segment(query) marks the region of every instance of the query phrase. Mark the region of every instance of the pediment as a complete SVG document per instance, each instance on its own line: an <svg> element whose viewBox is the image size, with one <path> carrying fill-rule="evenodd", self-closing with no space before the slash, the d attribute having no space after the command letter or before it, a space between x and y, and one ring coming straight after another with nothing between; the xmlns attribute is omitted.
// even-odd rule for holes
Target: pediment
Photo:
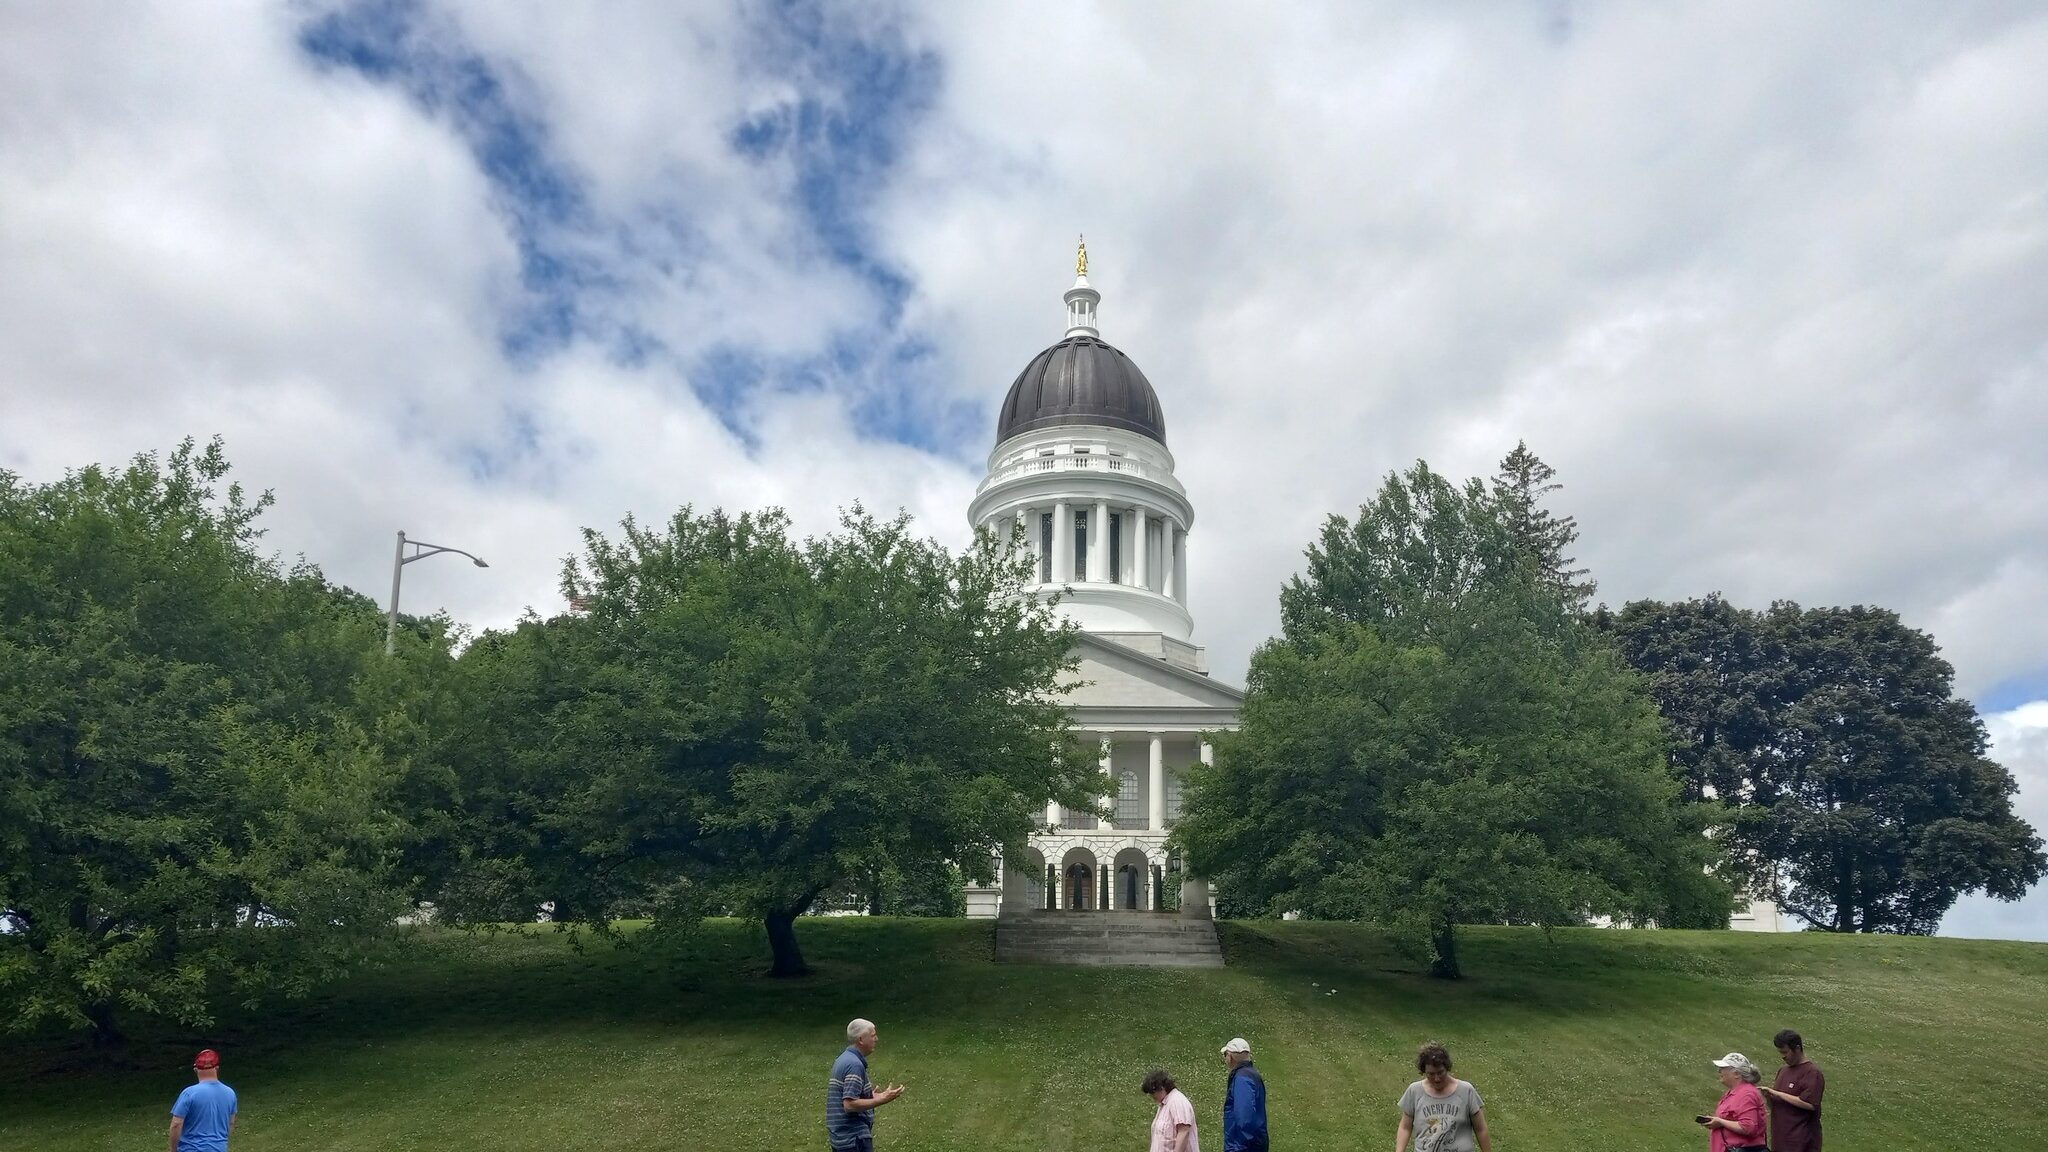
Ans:
<svg viewBox="0 0 2048 1152"><path fill-rule="evenodd" d="M1075 710L1216 711L1218 723L1233 724L1243 698L1242 691L1202 675L1177 668L1158 658L1133 651L1115 643L1083 635L1078 646L1079 667L1066 678L1065 702Z"/></svg>

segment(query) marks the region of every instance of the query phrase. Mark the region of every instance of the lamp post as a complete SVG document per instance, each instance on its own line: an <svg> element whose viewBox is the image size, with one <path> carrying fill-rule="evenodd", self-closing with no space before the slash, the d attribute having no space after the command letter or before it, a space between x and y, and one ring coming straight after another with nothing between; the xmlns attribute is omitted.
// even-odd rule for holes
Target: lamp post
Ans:
<svg viewBox="0 0 2048 1152"><path fill-rule="evenodd" d="M469 552L456 548L434 545L408 540L402 529L397 534L397 544L394 558L391 600L387 621L387 632L384 652L388 656L395 654L395 636L402 572L404 565L441 553L454 553L470 558L479 569L489 567L485 561ZM414 550L413 554L407 555L408 546Z"/></svg>

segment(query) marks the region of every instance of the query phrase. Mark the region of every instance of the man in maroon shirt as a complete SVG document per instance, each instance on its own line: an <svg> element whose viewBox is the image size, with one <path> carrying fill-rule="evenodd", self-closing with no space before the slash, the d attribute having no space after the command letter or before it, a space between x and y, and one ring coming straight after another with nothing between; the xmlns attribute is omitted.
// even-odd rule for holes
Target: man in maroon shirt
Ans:
<svg viewBox="0 0 2048 1152"><path fill-rule="evenodd" d="M1820 1152L1822 1145L1821 1111L1825 1080L1822 1070L1805 1056L1802 1038L1798 1032L1788 1029L1778 1033L1774 1040L1784 1064L1777 1072L1773 1086L1763 1089L1769 1103L1772 1152Z"/></svg>

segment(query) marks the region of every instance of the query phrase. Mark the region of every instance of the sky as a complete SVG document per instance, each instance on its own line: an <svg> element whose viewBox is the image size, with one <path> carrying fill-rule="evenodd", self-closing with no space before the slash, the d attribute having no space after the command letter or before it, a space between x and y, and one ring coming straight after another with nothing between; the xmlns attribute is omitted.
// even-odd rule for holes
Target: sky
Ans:
<svg viewBox="0 0 2048 1152"><path fill-rule="evenodd" d="M382 601L396 532L477 552L491 568L432 561L407 568L404 605L484 629L562 607L557 577L584 530L695 507L784 506L804 530L827 530L841 506L908 510L924 533L958 545L1004 391L1032 354L1061 336L1076 234L1087 234L1104 335L1155 384L1197 518L1188 551L1191 608L1216 675L1234 680L1277 623L1276 593L1325 515L1353 512L1388 472L1420 458L1455 476L1486 474L1521 439L1556 468L1601 597L1884 605L1936 637L2021 787L2021 812L2048 828L2048 307L2048 12L2033 4L943 4L581 5L503 0L372 0L368 3L12 5L0 9L0 467L37 480L219 434L244 485L275 492L269 544ZM2014 905L1966 898L1944 932L2048 939L2048 892Z"/></svg>

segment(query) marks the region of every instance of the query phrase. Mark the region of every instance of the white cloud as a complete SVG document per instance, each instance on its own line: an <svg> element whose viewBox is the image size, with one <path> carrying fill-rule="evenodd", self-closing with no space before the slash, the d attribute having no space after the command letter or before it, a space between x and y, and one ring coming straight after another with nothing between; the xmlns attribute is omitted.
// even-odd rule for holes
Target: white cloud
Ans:
<svg viewBox="0 0 2048 1152"><path fill-rule="evenodd" d="M1386 472L1420 456L1457 473L1487 472L1519 436L1560 469L1588 562L1611 600L1724 592L1738 601L1880 602L1939 635L1971 692L2048 663L2048 618L2014 609L2048 593L2048 246L2048 88L2048 19L1810 7L1576 8L1568 30L1530 11L1182 11L1042 6L1002 11L947 6L934 17L949 79L941 114L895 189L886 235L917 276L923 320L952 334L963 387L993 396L1056 326L1060 263L1072 232L1089 232L1107 337L1138 359L1162 394L1173 444L1201 515L1190 555L1199 631L1228 671L1275 625L1273 594L1324 512L1352 510Z"/></svg>
<svg viewBox="0 0 2048 1152"><path fill-rule="evenodd" d="M1058 335L1072 234L1089 233L1106 336L1135 357L1156 385L1199 519L1189 556L1198 635L1230 678L1276 622L1275 593L1325 512L1353 510L1385 473L1419 456L1455 473L1485 472L1520 437L1558 468L1607 599L1725 593L1739 602L1881 603L1937 635L1973 695L2048 662L2048 272L2048 17L2027 6L1558 6L1544 10L1039 6L859 14L939 60L937 101L872 192L872 255L911 284L897 336L929 342L937 368L912 411L995 405L1021 365ZM582 527L680 505L787 503L808 528L846 501L912 509L927 532L958 542L984 442L938 454L875 440L848 412L892 383L886 366L827 372L817 388L749 397L738 437L690 389L691 356L724 343L797 358L889 320L873 283L832 261L808 226L790 165L734 156L730 133L750 115L833 91L811 61L762 60L739 10L462 2L417 32L481 54L579 182L601 226L573 237L619 278L605 320L654 334L665 350L625 366L584 342L514 364L497 341L521 282L517 241L456 127L387 84L311 63L295 41L302 9L15 7L0 24L0 466L34 476L221 431L245 481L279 491L271 541L381 599L393 529L482 552L491 570L425 563L407 571L407 603L487 626L555 601L555 571Z"/></svg>
<svg viewBox="0 0 2048 1152"><path fill-rule="evenodd" d="M860 499L882 512L901 506L956 536L970 476L962 464L862 437L832 391L766 396L744 411L759 445L749 448L696 398L679 363L716 342L738 342L772 355L814 353L833 331L878 314L854 279L810 256L777 261L801 232L772 172L756 178L723 152L716 125L746 94L718 79L724 42L669 20L678 48L654 102L691 131L659 134L656 111L621 117L610 160L584 130L611 115L539 89L595 199L687 216L695 257L618 267L639 280L618 321L644 323L670 346L641 367L621 367L580 343L530 364L509 362L497 342L506 307L520 293L517 247L485 176L451 124L347 69L317 68L296 43L298 25L278 11L166 7L110 25L83 8L12 14L0 45L0 268L0 466L37 478L220 432L245 484L277 490L269 542L382 600L394 530L484 554L491 570L430 563L407 569L406 604L483 626L508 623L526 606L557 606L556 573L585 525L610 528L627 513L658 520L680 504L789 507L803 528L823 527L836 507ZM546 70L553 27L530 21L519 36L479 37L484 52L528 51L501 66L567 84ZM648 74L588 71L578 99L657 79ZM590 51L624 51L631 29L605 31ZM530 442L513 428L522 414L537 428Z"/></svg>

